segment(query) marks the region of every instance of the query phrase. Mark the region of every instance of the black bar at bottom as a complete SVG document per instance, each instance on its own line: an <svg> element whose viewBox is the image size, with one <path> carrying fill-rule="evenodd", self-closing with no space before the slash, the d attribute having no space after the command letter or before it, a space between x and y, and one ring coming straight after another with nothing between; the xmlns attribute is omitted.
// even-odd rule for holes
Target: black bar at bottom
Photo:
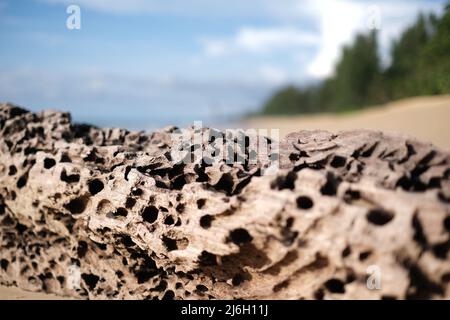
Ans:
<svg viewBox="0 0 450 320"><path fill-rule="evenodd" d="M118 318L125 320L138 316L143 319L161 319L166 320L183 319L310 319L312 315L316 318L322 316L330 316L334 319L345 318L365 319L368 317L381 319L398 315L403 319L409 315L416 317L432 317L435 312L439 318L448 312L450 305L450 301L0 301L0 314L4 320L10 319L7 315L14 315L14 318L29 316L39 319L63 319L67 317L76 317L83 320L95 316L102 317L97 320L104 319Z"/></svg>

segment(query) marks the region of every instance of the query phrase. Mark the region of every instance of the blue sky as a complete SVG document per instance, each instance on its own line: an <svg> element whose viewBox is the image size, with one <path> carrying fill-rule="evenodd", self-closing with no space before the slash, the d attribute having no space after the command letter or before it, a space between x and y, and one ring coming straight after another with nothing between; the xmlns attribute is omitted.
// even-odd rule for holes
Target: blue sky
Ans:
<svg viewBox="0 0 450 320"><path fill-rule="evenodd" d="M223 1L201 0L74 0L0 0L0 86L0 101L10 101L37 110L52 108L72 111L75 120L92 122L100 125L147 129L170 124L185 125L195 120L214 123L258 108L275 89L288 83L305 84L318 81L331 74L341 46L349 42L357 32L368 32L368 23L375 13L379 15L379 39L384 63L388 63L389 44L407 25L413 22L419 11L440 13L446 0L355 1L351 0L233 0ZM81 10L81 30L66 29L66 7L71 4L77 4Z"/></svg>

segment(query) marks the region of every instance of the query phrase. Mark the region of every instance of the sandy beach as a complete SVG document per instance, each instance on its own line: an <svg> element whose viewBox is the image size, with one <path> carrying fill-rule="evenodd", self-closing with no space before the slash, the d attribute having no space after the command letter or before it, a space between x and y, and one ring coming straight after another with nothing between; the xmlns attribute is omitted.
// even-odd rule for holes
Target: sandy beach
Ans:
<svg viewBox="0 0 450 320"><path fill-rule="evenodd" d="M338 132L342 130L357 129L369 129L380 130L388 132L397 132L409 134L424 141L428 141L443 149L450 150L450 95L443 96L419 97L405 99L392 102L382 106L369 108L365 110L342 114L331 114L309 115L255 117L245 120L244 122L246 128L259 128L268 129L279 128L281 137L291 132L302 130L324 129L333 132Z"/></svg>
<svg viewBox="0 0 450 320"><path fill-rule="evenodd" d="M58 295L36 292L31 292L25 291L15 287L0 286L0 300L68 300L71 298L56 296Z"/></svg>

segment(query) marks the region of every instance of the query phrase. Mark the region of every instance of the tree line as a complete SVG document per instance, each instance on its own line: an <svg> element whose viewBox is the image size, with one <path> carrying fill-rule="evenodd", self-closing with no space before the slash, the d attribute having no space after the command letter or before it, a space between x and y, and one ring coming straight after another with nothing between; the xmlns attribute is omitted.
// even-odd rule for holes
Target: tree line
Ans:
<svg viewBox="0 0 450 320"><path fill-rule="evenodd" d="M302 88L291 85L279 90L267 100L262 109L262 114L286 114L347 111L384 103L395 99L423 95L434 95L450 93L450 4L446 4L443 14L439 17L433 14L420 14L412 25L402 32L399 38L392 43L390 55L391 61L389 66L383 68L379 54L376 31L357 35L353 43L343 48L333 76L316 85Z"/></svg>

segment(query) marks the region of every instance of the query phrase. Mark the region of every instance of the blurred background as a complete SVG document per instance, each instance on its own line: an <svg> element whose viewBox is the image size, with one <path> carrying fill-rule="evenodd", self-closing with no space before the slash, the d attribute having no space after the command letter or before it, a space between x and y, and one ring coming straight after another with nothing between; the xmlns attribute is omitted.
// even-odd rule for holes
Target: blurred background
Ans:
<svg viewBox="0 0 450 320"><path fill-rule="evenodd" d="M376 1L336 0L234 0L222 1L200 0L0 0L0 101L8 101L36 110L51 108L70 111L76 121L102 125L148 130L169 125L187 126L197 119L205 124L220 127L249 126L281 129L283 133L292 130L316 128L335 130L357 127L378 128L411 133L450 149L450 98L444 95L450 93L450 8L447 0L380 0ZM72 3L80 8L80 30L66 27L72 12L65 11ZM390 101L417 96L426 96L420 100L403 100L391 106ZM385 105L376 109L367 107ZM439 94L438 99L428 97Z"/></svg>

